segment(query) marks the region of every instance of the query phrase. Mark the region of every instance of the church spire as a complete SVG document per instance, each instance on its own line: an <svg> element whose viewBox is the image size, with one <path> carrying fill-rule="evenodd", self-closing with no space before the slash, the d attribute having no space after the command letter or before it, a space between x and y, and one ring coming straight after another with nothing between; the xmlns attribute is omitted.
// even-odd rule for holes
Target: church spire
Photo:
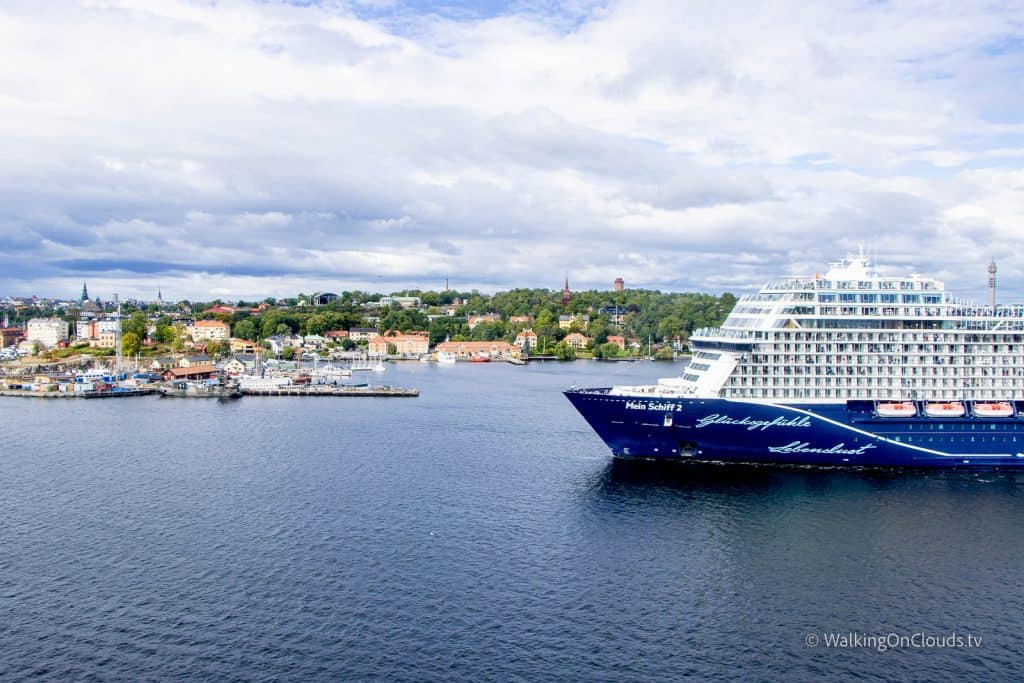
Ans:
<svg viewBox="0 0 1024 683"><path fill-rule="evenodd" d="M570 300L571 295L569 287L568 278L566 274L564 287L562 295L562 305L563 307L568 305Z"/></svg>
<svg viewBox="0 0 1024 683"><path fill-rule="evenodd" d="M84 302L83 303L89 299L86 283L83 280L83 286L81 296L81 302Z"/></svg>

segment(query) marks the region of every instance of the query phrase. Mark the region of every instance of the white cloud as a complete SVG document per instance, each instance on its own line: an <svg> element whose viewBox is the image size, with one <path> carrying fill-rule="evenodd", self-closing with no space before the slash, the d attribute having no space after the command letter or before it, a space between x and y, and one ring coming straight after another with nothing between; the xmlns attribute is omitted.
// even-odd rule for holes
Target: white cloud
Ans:
<svg viewBox="0 0 1024 683"><path fill-rule="evenodd" d="M196 299L212 286L246 296L318 289L406 287L449 279L457 287L556 286L566 270L576 286L608 286L616 274L635 286L717 290L752 286L798 267L812 272L861 242L874 246L882 262L946 274L952 286L980 294L988 259L1000 259L1003 290L1024 296L1024 271L1011 261L1024 248L1021 107L1021 24L1012 6L918 3L680 3L663 0L564 4L553 14L544 3L518 3L490 19L470 6L442 17L389 1L305 6L253 1L117 0L93 2L12 0L0 8L0 244L4 268L0 291L73 294L84 277L127 293L160 280L165 290Z"/></svg>

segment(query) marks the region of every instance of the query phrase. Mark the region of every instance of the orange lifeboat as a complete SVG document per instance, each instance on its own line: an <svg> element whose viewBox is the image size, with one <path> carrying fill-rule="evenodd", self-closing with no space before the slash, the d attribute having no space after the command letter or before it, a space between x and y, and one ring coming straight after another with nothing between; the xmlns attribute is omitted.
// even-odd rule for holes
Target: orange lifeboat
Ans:
<svg viewBox="0 0 1024 683"><path fill-rule="evenodd" d="M907 401L905 402L886 402L877 404L877 412L880 417L914 417L917 413L916 406L911 402Z"/></svg>
<svg viewBox="0 0 1024 683"><path fill-rule="evenodd" d="M998 402L982 402L974 404L973 409L975 416L980 417L1011 417L1014 413L1012 405L1008 402L1004 401Z"/></svg>
<svg viewBox="0 0 1024 683"><path fill-rule="evenodd" d="M926 404L925 409L926 414L931 417L937 417L954 418L963 417L966 413L964 406L961 402L939 402L935 403L930 403Z"/></svg>

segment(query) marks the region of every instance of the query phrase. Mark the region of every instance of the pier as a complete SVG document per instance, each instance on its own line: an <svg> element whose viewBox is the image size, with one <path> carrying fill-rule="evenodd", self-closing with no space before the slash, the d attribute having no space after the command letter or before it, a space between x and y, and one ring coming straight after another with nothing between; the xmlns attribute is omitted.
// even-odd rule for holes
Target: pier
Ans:
<svg viewBox="0 0 1024 683"><path fill-rule="evenodd" d="M313 397L319 396L328 397L417 397L419 393L418 389L410 388L383 386L332 386L319 385L315 386L290 386L274 388L241 388L243 396L290 396Z"/></svg>

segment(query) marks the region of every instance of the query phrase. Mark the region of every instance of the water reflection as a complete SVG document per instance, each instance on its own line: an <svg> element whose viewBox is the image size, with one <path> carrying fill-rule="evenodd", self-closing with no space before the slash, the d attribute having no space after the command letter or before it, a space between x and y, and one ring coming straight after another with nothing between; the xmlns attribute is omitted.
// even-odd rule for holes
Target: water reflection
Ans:
<svg viewBox="0 0 1024 683"><path fill-rule="evenodd" d="M594 495L642 495L653 490L664 492L693 493L698 492L721 495L780 494L786 491L801 492L822 492L908 490L944 490L989 496L994 495L1024 496L1024 474L1016 470L955 470L867 468L862 469L679 462L611 459L594 475L589 488Z"/></svg>

